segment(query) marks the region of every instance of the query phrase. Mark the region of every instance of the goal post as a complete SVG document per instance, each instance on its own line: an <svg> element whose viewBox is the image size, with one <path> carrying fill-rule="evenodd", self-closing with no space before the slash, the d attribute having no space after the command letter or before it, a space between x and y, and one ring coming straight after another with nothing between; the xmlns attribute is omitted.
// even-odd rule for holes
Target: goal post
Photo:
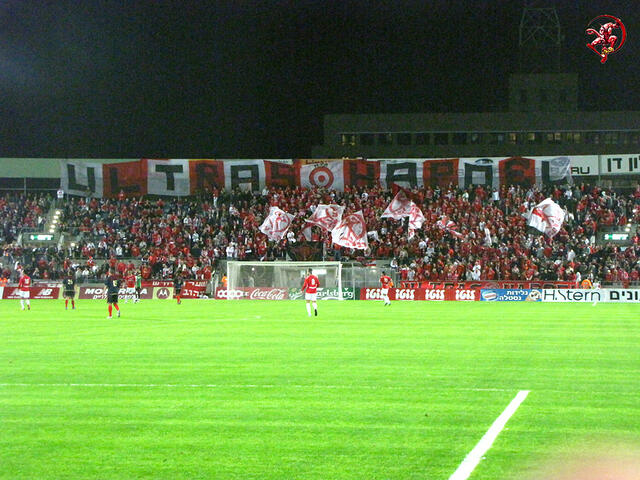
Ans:
<svg viewBox="0 0 640 480"><path fill-rule="evenodd" d="M321 289L335 289L339 300L343 300L342 279L342 264L338 262L307 262L285 261L260 262L252 261L227 261L227 282L229 292L250 288L279 288L284 289L301 288L309 268L318 277ZM237 295L227 295L227 299L235 299Z"/></svg>

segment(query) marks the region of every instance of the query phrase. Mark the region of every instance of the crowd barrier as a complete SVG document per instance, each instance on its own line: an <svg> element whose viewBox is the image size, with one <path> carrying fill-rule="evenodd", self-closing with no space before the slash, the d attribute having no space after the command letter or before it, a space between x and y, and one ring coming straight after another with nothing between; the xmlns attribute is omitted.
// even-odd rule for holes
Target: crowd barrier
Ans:
<svg viewBox="0 0 640 480"><path fill-rule="evenodd" d="M172 281L146 281L141 283L140 298L148 300L153 299L161 300L174 298L174 290ZM61 282L52 282L46 283L36 282L30 289L30 299L59 299L63 298L63 290ZM76 298L86 300L106 300L106 287L104 284L97 283L93 284L83 284L76 287ZM206 281L185 281L181 294L181 298L188 298L195 299L204 297L206 289ZM5 299L20 299L19 288L17 284L10 284L4 287L0 287L0 298ZM126 288L120 288L119 295L123 299L126 294Z"/></svg>
<svg viewBox="0 0 640 480"><path fill-rule="evenodd" d="M640 289L611 288L589 289L558 288L552 289L531 289L485 288L481 289L441 288L389 288L388 293L390 300L397 301L477 301L500 302L541 302L592 303L596 302L613 303L640 303ZM213 298L221 300L233 299L252 300L293 300L304 299L304 293L298 288L240 287L232 290L218 289ZM171 282L165 281L143 282L139 298L147 300L154 299L161 300L174 298L174 290ZM30 299L63 299L62 284L55 282L34 284L30 289ZM358 288L344 287L342 291L342 299L347 300L359 300L382 301L383 293L382 288ZM106 300L106 287L101 284L86 284L76 288L76 297L85 300ZM182 290L182 298L205 298L206 281L186 281ZM0 299L19 299L19 288L15 283L0 288ZM318 288L318 300L338 300L340 296L337 288ZM123 299L126 294L126 288L121 288L119 294Z"/></svg>

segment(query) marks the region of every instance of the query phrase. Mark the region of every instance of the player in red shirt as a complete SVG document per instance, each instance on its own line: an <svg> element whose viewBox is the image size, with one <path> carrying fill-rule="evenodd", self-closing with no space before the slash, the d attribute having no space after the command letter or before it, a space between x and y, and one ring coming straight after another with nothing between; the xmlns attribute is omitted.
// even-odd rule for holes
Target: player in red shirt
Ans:
<svg viewBox="0 0 640 480"><path fill-rule="evenodd" d="M23 271L19 279L19 284L18 284L20 295L20 299L21 309L25 311L25 299L26 301L27 309L30 310L30 296L31 278Z"/></svg>
<svg viewBox="0 0 640 480"><path fill-rule="evenodd" d="M393 283L391 277L388 276L384 270L380 278L380 282L382 287L381 291L385 306L390 306L389 292L389 288L393 287Z"/></svg>
<svg viewBox="0 0 640 480"><path fill-rule="evenodd" d="M136 292L135 288L136 278L135 273L130 269L125 278L126 287L125 298L125 303L127 303L130 298L134 301L136 297Z"/></svg>
<svg viewBox="0 0 640 480"><path fill-rule="evenodd" d="M311 315L311 301L313 304L314 311L316 316L318 315L317 304L317 289L319 286L319 282L318 277L312 274L312 269L308 269L307 274L308 274L304 281L302 291L305 292L306 307L309 318Z"/></svg>

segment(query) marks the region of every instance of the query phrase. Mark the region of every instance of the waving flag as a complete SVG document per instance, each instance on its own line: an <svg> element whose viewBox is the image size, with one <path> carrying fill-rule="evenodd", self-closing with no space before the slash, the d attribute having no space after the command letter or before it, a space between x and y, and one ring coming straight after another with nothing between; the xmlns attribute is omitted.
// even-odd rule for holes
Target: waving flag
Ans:
<svg viewBox="0 0 640 480"><path fill-rule="evenodd" d="M549 198L547 198L536 206L531 212L528 225L542 232L551 238L557 234L560 230L564 221L565 213L561 207Z"/></svg>
<svg viewBox="0 0 640 480"><path fill-rule="evenodd" d="M411 208L409 214L409 222L408 237L410 241L415 235L415 231L420 229L425 221L425 217L419 207L413 202L411 202Z"/></svg>
<svg viewBox="0 0 640 480"><path fill-rule="evenodd" d="M457 231L457 227L455 223L446 216L444 216L438 221L434 224L439 228L456 237L459 238L463 237L464 235Z"/></svg>
<svg viewBox="0 0 640 480"><path fill-rule="evenodd" d="M305 220L306 222L320 227L328 231L332 231L340 222L344 211L344 207L332 204L330 205L320 204L309 219Z"/></svg>
<svg viewBox="0 0 640 480"><path fill-rule="evenodd" d="M342 218L340 222L332 231L332 242L338 245L356 249L368 249L367 230L366 223L362 211L357 212Z"/></svg>
<svg viewBox="0 0 640 480"><path fill-rule="evenodd" d="M270 240L279 241L282 239L289 228L295 216L285 212L277 207L271 207L268 217L267 217L259 228L260 231L266 235Z"/></svg>
<svg viewBox="0 0 640 480"><path fill-rule="evenodd" d="M383 218L391 218L395 220L398 220L410 215L411 207L413 203L408 197L404 190L400 189L394 198L381 216Z"/></svg>

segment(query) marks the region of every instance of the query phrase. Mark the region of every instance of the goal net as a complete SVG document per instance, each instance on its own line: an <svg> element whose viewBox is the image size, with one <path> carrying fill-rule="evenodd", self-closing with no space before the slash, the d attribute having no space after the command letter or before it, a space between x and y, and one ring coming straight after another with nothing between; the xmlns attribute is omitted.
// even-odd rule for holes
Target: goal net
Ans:
<svg viewBox="0 0 640 480"><path fill-rule="evenodd" d="M342 267L340 262L298 262L290 261L260 262L238 261L227 261L228 292L249 292L257 288L270 289L282 289L295 294L292 298L302 297L300 290L309 269L318 277L320 284L319 292L325 290L331 290L331 297L343 300L342 281ZM240 295L230 295L226 298L231 299L239 298Z"/></svg>

